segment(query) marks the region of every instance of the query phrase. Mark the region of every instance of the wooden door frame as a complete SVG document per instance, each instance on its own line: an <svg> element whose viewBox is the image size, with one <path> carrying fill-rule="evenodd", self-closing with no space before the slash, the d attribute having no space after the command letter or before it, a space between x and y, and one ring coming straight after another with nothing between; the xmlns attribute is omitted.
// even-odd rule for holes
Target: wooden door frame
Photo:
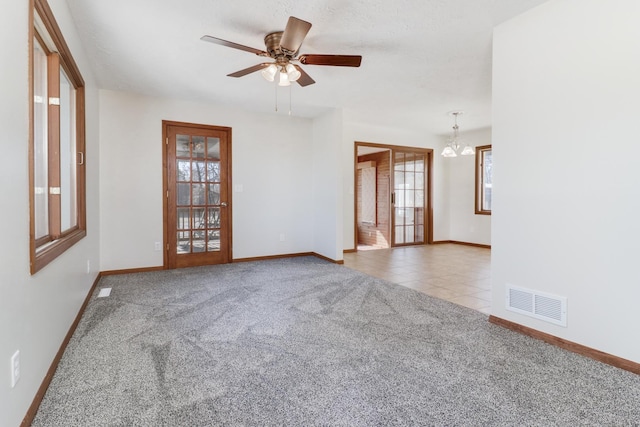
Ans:
<svg viewBox="0 0 640 427"><path fill-rule="evenodd" d="M162 159L163 179L163 191L162 195L163 203L163 269L169 269L168 262L169 255L168 232L169 225L168 222L168 164L167 160L168 138L167 128L171 126L186 127L197 129L202 129L219 131L227 133L228 150L227 151L227 179L226 188L227 192L228 228L228 245L227 254L228 264L233 262L233 224L232 207L233 209L232 197L232 127L227 127L174 121L162 120L162 135L163 155Z"/></svg>
<svg viewBox="0 0 640 427"><path fill-rule="evenodd" d="M382 149L391 151L389 154L391 157L394 151L407 151L424 153L426 170L425 177L425 185L426 195L424 215L423 221L427 228L425 235L425 242L422 244L433 244L433 206L432 208L433 149L417 147L392 145L358 141L354 141L354 161L353 165L354 181L354 251L358 251L357 199L357 181L358 147L370 147ZM389 221L390 248L394 247L411 246L417 246L414 244L393 245L396 230L393 230L393 204L389 203L390 214ZM393 164L393 157L390 163L391 172L390 173L389 200L394 187Z"/></svg>

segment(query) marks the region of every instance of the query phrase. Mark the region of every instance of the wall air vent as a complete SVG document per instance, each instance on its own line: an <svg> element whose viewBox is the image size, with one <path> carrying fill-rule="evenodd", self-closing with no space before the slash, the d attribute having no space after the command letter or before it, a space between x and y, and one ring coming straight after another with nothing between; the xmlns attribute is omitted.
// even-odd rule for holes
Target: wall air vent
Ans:
<svg viewBox="0 0 640 427"><path fill-rule="evenodd" d="M549 294L529 289L507 285L506 308L510 310L565 327L567 326L567 298Z"/></svg>

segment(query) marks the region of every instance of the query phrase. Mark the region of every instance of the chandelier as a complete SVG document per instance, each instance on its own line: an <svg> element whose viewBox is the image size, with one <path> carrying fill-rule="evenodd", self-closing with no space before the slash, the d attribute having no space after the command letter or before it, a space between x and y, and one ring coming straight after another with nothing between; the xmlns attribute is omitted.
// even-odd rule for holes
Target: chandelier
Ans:
<svg viewBox="0 0 640 427"><path fill-rule="evenodd" d="M444 157L457 157L457 153L461 146L459 140L459 127L457 121L458 116L463 114L463 111L452 111L447 114L454 116L454 123L452 136L449 139L447 144L444 148L441 154ZM461 155L471 155L476 154L474 150L470 145L466 144L462 150Z"/></svg>

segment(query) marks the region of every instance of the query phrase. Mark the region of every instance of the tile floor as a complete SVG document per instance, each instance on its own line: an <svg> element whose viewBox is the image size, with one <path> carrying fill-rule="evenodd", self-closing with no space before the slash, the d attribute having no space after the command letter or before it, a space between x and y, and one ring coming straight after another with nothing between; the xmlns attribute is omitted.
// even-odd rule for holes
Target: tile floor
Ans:
<svg viewBox="0 0 640 427"><path fill-rule="evenodd" d="M491 297L491 253L490 249L454 244L438 244L432 245L416 246L374 250L361 250L357 252L344 254L344 266L420 291L431 296L439 298L477 310L490 315Z"/></svg>

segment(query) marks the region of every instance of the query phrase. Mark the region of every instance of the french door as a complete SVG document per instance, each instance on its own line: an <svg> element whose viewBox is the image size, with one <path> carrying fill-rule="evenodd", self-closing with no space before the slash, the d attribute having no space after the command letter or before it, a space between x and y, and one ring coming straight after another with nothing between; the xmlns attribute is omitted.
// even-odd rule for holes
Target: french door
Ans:
<svg viewBox="0 0 640 427"><path fill-rule="evenodd" d="M426 234L429 229L425 227L427 215L428 188L425 188L425 179L428 175L427 165L429 153L425 150L403 151L394 149L391 153L392 157L393 179L392 208L393 212L392 231L393 246L423 244L430 240Z"/></svg>
<svg viewBox="0 0 640 427"><path fill-rule="evenodd" d="M163 121L163 133L165 146L164 165L165 215L165 267L173 268L226 263L231 262L231 176L230 172L231 158L231 128Z"/></svg>

